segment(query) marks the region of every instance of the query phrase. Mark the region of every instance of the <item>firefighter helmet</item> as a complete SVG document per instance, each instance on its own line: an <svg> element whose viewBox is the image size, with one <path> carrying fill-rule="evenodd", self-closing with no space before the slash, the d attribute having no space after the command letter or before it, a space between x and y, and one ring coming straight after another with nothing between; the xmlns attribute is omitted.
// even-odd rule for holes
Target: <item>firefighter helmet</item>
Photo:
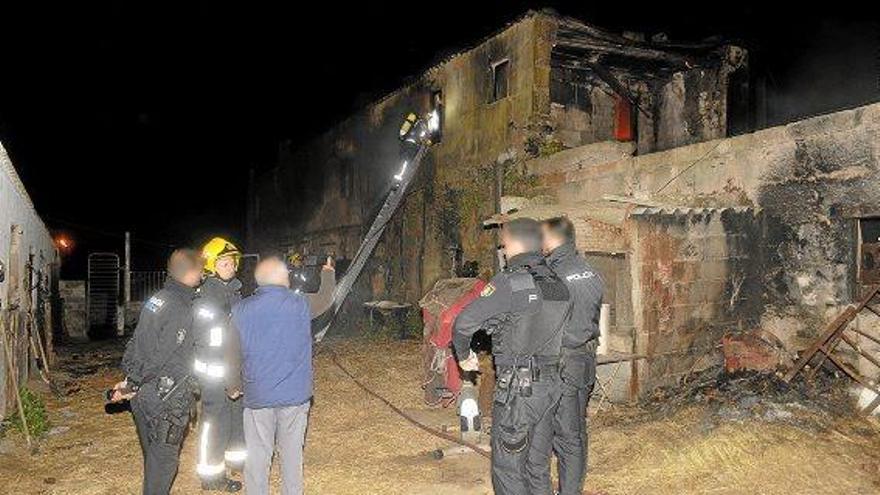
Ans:
<svg viewBox="0 0 880 495"><path fill-rule="evenodd" d="M205 261L204 270L212 275L216 273L215 263L219 258L227 256L233 256L237 268L242 254L236 246L230 242L220 237L215 237L203 246L202 251L202 256Z"/></svg>

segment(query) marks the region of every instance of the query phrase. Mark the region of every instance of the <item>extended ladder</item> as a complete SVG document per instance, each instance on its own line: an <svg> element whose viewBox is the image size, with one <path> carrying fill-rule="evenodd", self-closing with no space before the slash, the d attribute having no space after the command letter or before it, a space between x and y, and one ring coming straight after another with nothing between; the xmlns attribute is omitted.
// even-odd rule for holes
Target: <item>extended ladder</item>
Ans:
<svg viewBox="0 0 880 495"><path fill-rule="evenodd" d="M436 114L432 114L426 119L417 119L411 113L401 130L402 150L402 162L400 171L394 178L394 182L374 220L345 274L340 280L333 293L333 303L330 309L312 321L312 329L314 340L318 342L322 340L335 318L395 212L401 204L425 154L432 143L431 139L436 125Z"/></svg>

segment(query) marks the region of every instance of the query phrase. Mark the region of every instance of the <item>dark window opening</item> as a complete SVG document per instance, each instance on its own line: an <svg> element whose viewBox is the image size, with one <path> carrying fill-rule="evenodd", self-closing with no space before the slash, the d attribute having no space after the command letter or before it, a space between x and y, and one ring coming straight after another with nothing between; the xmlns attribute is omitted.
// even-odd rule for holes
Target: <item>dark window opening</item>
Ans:
<svg viewBox="0 0 880 495"><path fill-rule="evenodd" d="M727 136L734 136L751 132L754 128L751 105L749 78L749 74L746 68L742 68L735 71L729 76L726 110L727 125Z"/></svg>
<svg viewBox="0 0 880 495"><path fill-rule="evenodd" d="M504 60L493 65L493 83L492 102L494 102L507 97L509 93L509 75L510 67L509 60Z"/></svg>
<svg viewBox="0 0 880 495"><path fill-rule="evenodd" d="M632 104L626 99L618 95L615 98L615 123L614 136L617 141L633 141L635 137L635 128L634 115Z"/></svg>
<svg viewBox="0 0 880 495"><path fill-rule="evenodd" d="M880 283L880 218L863 218L859 220L859 243L858 255L859 259L858 274L858 280L860 284L873 284Z"/></svg>
<svg viewBox="0 0 880 495"><path fill-rule="evenodd" d="M570 69L566 69L554 67L551 70L550 93L550 102L562 105L568 108L576 108L588 114L592 112L591 87L591 82L584 71L577 71Z"/></svg>

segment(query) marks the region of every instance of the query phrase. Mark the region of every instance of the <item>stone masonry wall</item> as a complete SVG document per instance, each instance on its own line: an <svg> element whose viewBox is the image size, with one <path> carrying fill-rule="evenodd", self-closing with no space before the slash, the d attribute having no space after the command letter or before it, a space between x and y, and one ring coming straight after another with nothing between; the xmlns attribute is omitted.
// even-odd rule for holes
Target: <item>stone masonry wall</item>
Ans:
<svg viewBox="0 0 880 495"><path fill-rule="evenodd" d="M560 203L573 203L612 194L675 206L723 207L745 206L762 212L762 243L766 258L759 294L764 301L760 325L775 334L790 348L800 348L852 299L857 288L853 282L856 216L880 213L880 103L817 117L732 138L721 139L634 157L582 163L575 169L560 164L541 178L542 183L551 185ZM578 162L578 149L565 151L568 162ZM583 154L596 155L591 146L584 146Z"/></svg>
<svg viewBox="0 0 880 495"><path fill-rule="evenodd" d="M86 300L86 284L84 280L61 280L59 284L59 291L62 304L62 327L65 335L69 338L75 340L87 340L88 336Z"/></svg>

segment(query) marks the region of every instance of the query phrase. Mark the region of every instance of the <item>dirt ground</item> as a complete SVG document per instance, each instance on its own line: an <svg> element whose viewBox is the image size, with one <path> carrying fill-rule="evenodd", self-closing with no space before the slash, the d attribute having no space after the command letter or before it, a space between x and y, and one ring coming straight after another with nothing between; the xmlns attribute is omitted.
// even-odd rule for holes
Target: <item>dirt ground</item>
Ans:
<svg viewBox="0 0 880 495"><path fill-rule="evenodd" d="M640 407L617 406L600 412L591 419L589 494L880 494L880 427L874 419L862 419L845 409L822 406L825 396L796 401L801 392L754 389L757 382L727 384L729 390L702 389L692 394L664 398ZM307 493L339 495L356 494L490 494L489 462L474 454L435 460L429 452L449 444L413 427L353 384L324 354L316 358L316 390L305 454ZM114 367L120 346L105 344L96 348L59 349L60 365L76 379L65 384L69 394L59 398L43 390L54 431L39 440L37 454L27 454L22 436L10 432L0 445L0 484L4 493L37 494L139 494L142 460L129 413L106 415L99 393L120 378ZM395 404L437 426L457 424L453 411L429 411L421 403L418 342L356 340L333 343L336 354L353 372ZM172 493L199 493L195 467L196 434L190 433L183 448L181 467ZM751 386L748 393L735 391Z"/></svg>

